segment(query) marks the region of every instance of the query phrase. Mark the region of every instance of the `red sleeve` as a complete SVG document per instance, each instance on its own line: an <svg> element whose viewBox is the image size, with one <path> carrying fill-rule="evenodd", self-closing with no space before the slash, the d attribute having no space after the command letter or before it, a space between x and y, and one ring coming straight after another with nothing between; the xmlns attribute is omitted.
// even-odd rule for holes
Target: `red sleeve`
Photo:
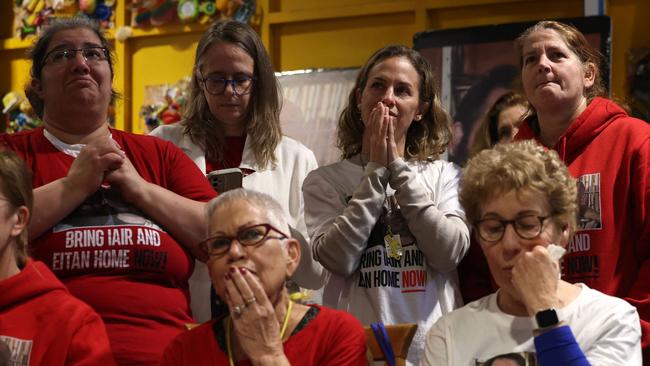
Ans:
<svg viewBox="0 0 650 366"><path fill-rule="evenodd" d="M643 359L650 363L650 137L647 137L641 147L638 154L633 173L633 184L634 190L633 194L634 200L633 204L634 210L635 227L638 228L639 238L637 244L637 254L641 260L641 267L634 283L628 294L624 299L637 308L641 320L642 336Z"/></svg>
<svg viewBox="0 0 650 366"><path fill-rule="evenodd" d="M326 350L328 357L322 360L318 365L355 365L364 366L368 365L368 360L366 356L366 350L367 346L364 329L360 322L350 314L342 311L337 311L331 317L337 320L332 323L331 335L329 339L329 346Z"/></svg>
<svg viewBox="0 0 650 366"><path fill-rule="evenodd" d="M103 365L112 366L116 365L113 356L104 324L101 319L95 312L88 308L88 314L83 323L74 334L71 340L65 364L69 366L88 366Z"/></svg>
<svg viewBox="0 0 650 366"><path fill-rule="evenodd" d="M497 287L493 280L485 257L480 247L480 244L475 240L475 236L471 234L470 247L468 253L461 261L458 267L458 271L461 295L465 304L479 299L496 291Z"/></svg>

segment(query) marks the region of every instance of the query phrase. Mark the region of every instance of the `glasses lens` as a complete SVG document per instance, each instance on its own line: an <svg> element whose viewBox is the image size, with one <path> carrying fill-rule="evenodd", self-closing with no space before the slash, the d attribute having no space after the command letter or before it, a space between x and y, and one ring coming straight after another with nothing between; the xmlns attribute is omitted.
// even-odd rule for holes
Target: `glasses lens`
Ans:
<svg viewBox="0 0 650 366"><path fill-rule="evenodd" d="M243 77L232 80L232 84L234 85L235 92L239 95L241 95L249 93L252 83L253 82L251 77L247 76Z"/></svg>
<svg viewBox="0 0 650 366"><path fill-rule="evenodd" d="M231 241L231 239L226 237L216 237L206 243L206 248L209 255L220 255L228 251Z"/></svg>
<svg viewBox="0 0 650 366"><path fill-rule="evenodd" d="M99 47L88 47L90 48L85 48L81 50L85 60L88 61L101 61L106 60L106 53L105 53L103 48Z"/></svg>
<svg viewBox="0 0 650 366"><path fill-rule="evenodd" d="M479 234L484 240L489 241L496 241L500 239L503 235L504 229L503 223L498 220L494 219L486 219L481 221L480 221L478 226Z"/></svg>
<svg viewBox="0 0 650 366"><path fill-rule="evenodd" d="M48 61L51 63L59 63L64 62L68 59L71 52L74 53L74 51L71 51L67 49L57 49L59 50L55 50L50 53L48 59L46 59L46 63Z"/></svg>
<svg viewBox="0 0 650 366"><path fill-rule="evenodd" d="M238 233L238 240L241 244L246 245L254 245L262 241L266 237L268 230L266 226L262 225L258 225L253 227L247 228L242 231Z"/></svg>
<svg viewBox="0 0 650 366"><path fill-rule="evenodd" d="M206 89L209 93L218 95L223 93L225 89L226 81L225 79L220 79L206 78L204 81L205 87Z"/></svg>
<svg viewBox="0 0 650 366"><path fill-rule="evenodd" d="M526 239L531 239L536 237L540 234L542 226L540 217L534 216L522 216L524 217L517 218L515 222L515 228L518 234L522 237Z"/></svg>

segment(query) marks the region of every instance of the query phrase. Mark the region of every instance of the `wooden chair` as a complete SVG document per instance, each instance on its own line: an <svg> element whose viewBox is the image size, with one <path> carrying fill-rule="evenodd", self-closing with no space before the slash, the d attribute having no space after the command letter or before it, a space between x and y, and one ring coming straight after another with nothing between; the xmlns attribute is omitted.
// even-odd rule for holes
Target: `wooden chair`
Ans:
<svg viewBox="0 0 650 366"><path fill-rule="evenodd" d="M413 323L406 323L400 324L385 325L386 330L390 338L397 366L405 366L408 352L412 339L417 329L417 324ZM378 361L385 361L385 356L375 337L373 330L368 326L364 328L366 336L369 356L369 360Z"/></svg>

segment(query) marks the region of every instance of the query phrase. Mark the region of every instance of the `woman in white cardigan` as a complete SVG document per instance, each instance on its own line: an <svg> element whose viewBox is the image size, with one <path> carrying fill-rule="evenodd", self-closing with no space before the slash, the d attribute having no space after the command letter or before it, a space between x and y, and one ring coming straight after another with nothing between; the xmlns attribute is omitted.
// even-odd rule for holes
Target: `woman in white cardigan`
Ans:
<svg viewBox="0 0 650 366"><path fill-rule="evenodd" d="M315 156L310 150L298 142L282 135L279 121L280 103L280 93L270 60L257 33L247 25L236 21L224 21L213 24L203 35L198 43L190 88L190 98L184 118L180 123L158 127L151 134L174 143L186 152L205 173L228 168L240 168L243 173L243 188L267 192L280 203L288 216L290 226L307 238L303 212L304 206L301 191L302 182L308 173L317 167ZM195 272L190 281L193 314L196 320L202 322L210 319L210 304L207 291L210 285L210 279L204 264L197 262ZM322 286L325 275L320 265L312 260L312 255L305 255L292 279L301 287L317 289ZM311 253L311 248L305 247L302 252Z"/></svg>

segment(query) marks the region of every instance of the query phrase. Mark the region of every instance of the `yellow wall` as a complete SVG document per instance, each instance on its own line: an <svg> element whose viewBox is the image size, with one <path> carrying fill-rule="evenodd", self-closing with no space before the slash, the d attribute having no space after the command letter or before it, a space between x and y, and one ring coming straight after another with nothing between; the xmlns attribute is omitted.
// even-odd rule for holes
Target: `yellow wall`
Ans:
<svg viewBox="0 0 650 366"><path fill-rule="evenodd" d="M311 68L353 67L361 65L373 51L389 43L412 44L412 37L417 32L429 29L441 29L534 20L544 18L574 17L583 15L583 0L297 0L258 0L264 14L260 32L278 71ZM125 96L118 106L117 127L136 132L142 131L138 113L143 102L145 85L175 82L182 77L190 74L196 42L207 26L203 25L170 26L159 29L136 30L133 37L124 42L115 42L117 58L115 88ZM643 16L650 13L650 2L643 0L610 0L605 11L613 18L613 39L612 88L615 96L625 95L626 53L630 47L650 47L650 28ZM11 1L0 1L0 80L0 93L20 89L28 79L29 63L21 58L31 42L11 39ZM128 23L129 15L125 6L126 0L117 0L117 25Z"/></svg>

